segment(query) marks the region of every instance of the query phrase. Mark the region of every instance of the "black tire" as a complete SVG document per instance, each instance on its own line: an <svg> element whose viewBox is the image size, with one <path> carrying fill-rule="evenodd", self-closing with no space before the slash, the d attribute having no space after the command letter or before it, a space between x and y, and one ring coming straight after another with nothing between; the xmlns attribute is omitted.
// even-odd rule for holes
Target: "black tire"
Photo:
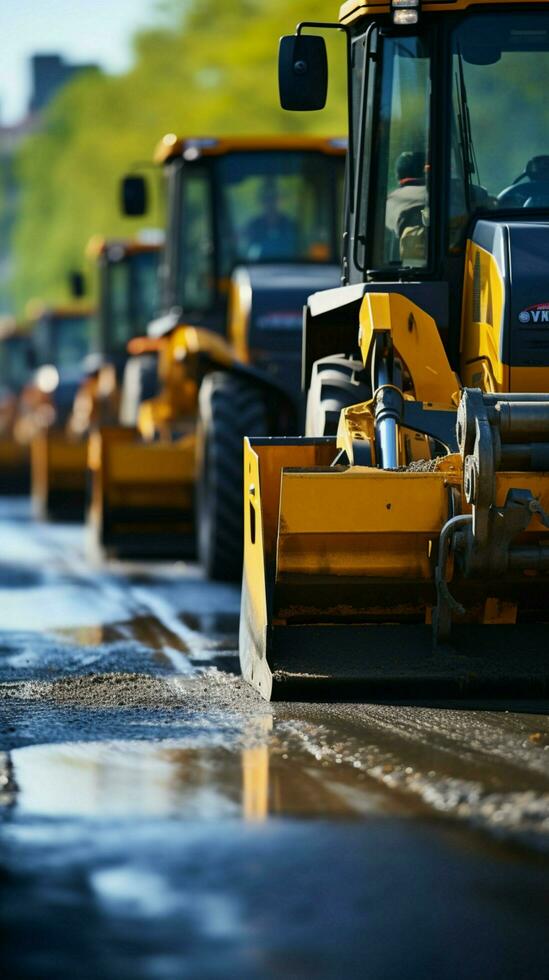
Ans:
<svg viewBox="0 0 549 980"><path fill-rule="evenodd" d="M371 387L365 377L364 367L361 361L342 354L336 354L316 361L313 366L307 400L305 432L307 436L319 437L336 435L342 409L367 400L371 398Z"/></svg>
<svg viewBox="0 0 549 980"><path fill-rule="evenodd" d="M196 508L197 546L199 560L209 578L224 581L239 581L242 573L243 549L243 437L268 435L268 419L265 400L260 389L242 378L225 372L215 372L206 376L201 386L198 399Z"/></svg>
<svg viewBox="0 0 549 980"><path fill-rule="evenodd" d="M126 364L123 377L120 410L120 424L128 426L136 426L139 409L142 402L154 397L158 392L158 359L155 353L130 356Z"/></svg>

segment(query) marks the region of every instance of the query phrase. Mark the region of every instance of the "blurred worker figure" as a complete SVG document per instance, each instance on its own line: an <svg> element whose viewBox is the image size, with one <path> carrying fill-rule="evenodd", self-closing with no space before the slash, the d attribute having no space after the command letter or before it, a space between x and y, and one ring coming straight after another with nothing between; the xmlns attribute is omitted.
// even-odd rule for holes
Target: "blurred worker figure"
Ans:
<svg viewBox="0 0 549 980"><path fill-rule="evenodd" d="M246 257L251 260L274 260L295 259L298 245L297 226L293 220L280 210L278 189L275 179L267 178L262 185L259 196L259 204L262 211L246 225L244 231Z"/></svg>
<svg viewBox="0 0 549 980"><path fill-rule="evenodd" d="M427 205L426 170L424 153L407 151L400 154L396 163L397 188L388 194L386 209L386 227L388 232L393 234L400 258L424 259L426 238L425 217Z"/></svg>
<svg viewBox="0 0 549 980"><path fill-rule="evenodd" d="M386 228L400 238L405 227L421 223L421 213L426 203L425 166L425 158L423 153L406 151L400 154L396 163L396 177L399 185L387 196L386 219Z"/></svg>

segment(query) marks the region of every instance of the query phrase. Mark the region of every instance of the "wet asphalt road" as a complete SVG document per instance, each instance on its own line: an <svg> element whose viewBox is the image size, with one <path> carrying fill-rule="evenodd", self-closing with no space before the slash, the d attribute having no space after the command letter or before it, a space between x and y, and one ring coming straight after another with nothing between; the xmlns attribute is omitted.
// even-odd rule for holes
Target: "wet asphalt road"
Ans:
<svg viewBox="0 0 549 980"><path fill-rule="evenodd" d="M33 525L24 502L3 500L0 507L0 974L7 978L249 978L546 977L549 972L549 724L544 705L528 704L447 707L350 704L265 704L239 681L236 650L239 596L234 588L204 584L193 566L113 565L99 572L86 565L81 527Z"/></svg>

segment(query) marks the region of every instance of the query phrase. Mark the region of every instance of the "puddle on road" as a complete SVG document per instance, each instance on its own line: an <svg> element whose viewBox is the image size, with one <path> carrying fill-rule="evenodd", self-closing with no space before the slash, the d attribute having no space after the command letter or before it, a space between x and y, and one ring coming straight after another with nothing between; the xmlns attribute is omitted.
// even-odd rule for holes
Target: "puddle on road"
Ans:
<svg viewBox="0 0 549 980"><path fill-rule="evenodd" d="M211 745L197 747L188 741L115 741L32 746L14 750L10 755L11 782L15 788L11 801L18 814L52 817L177 817L187 820L215 820L229 817L257 823L275 815L325 819L350 818L385 812L402 812L404 806L367 778L336 765L317 763L305 754L293 753L291 759L281 746L259 743L235 747ZM271 717L264 719L263 728L269 729Z"/></svg>
<svg viewBox="0 0 549 980"><path fill-rule="evenodd" d="M15 563L0 561L0 589L13 590L32 587L37 587L43 583L47 578L41 569L33 569L22 563Z"/></svg>
<svg viewBox="0 0 549 980"><path fill-rule="evenodd" d="M93 625L77 627L62 628L58 628L52 631L55 636L63 640L71 642L79 646L97 646L114 643L127 638L123 631L118 624L106 624L104 625Z"/></svg>
<svg viewBox="0 0 549 980"><path fill-rule="evenodd" d="M130 620L107 624L91 626L80 628L63 628L55 630L55 635L62 639L67 640L82 646L92 646L116 643L123 641L133 641L163 655L167 645L177 650L182 654L189 654L190 646L181 636L177 635L154 616L139 616Z"/></svg>
<svg viewBox="0 0 549 980"><path fill-rule="evenodd" d="M225 642L230 638L236 647L238 643L239 619L239 613L209 611L204 613L186 613L181 616L182 622L192 630L209 636L216 642Z"/></svg>
<svg viewBox="0 0 549 980"><path fill-rule="evenodd" d="M55 636L82 646L96 646L124 641L132 641L155 652L157 661L169 664L181 673L189 673L190 660L194 666L208 665L231 671L238 669L238 618L236 614L213 612L199 615L182 614L176 618L182 629L178 628L177 623L167 625L154 615L137 616L130 620L94 626L55 629Z"/></svg>

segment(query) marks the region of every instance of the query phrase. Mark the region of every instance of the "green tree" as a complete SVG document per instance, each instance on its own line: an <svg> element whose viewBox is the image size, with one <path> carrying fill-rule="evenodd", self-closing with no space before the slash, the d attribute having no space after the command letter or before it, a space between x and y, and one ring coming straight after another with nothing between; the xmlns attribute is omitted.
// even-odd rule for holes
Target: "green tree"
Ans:
<svg viewBox="0 0 549 980"><path fill-rule="evenodd" d="M333 20L338 8L333 0L236 0L224 5L215 0L169 0L161 5L156 24L136 35L133 42L134 60L132 68L123 76L91 75L79 77L58 95L46 113L42 129L26 141L18 158L18 174L22 185L21 202L15 230L16 270L14 292L19 310L32 295L56 302L66 297L67 269L82 266L84 248L91 234L122 235L135 233L139 226L119 215L117 197L119 176L138 161L151 160L154 146L166 131L186 135L216 135L261 132L289 132L342 133L345 129L345 63L342 35L328 37L332 75L330 103L324 113L285 113L279 108L276 77L278 36L292 31L297 20Z"/></svg>

